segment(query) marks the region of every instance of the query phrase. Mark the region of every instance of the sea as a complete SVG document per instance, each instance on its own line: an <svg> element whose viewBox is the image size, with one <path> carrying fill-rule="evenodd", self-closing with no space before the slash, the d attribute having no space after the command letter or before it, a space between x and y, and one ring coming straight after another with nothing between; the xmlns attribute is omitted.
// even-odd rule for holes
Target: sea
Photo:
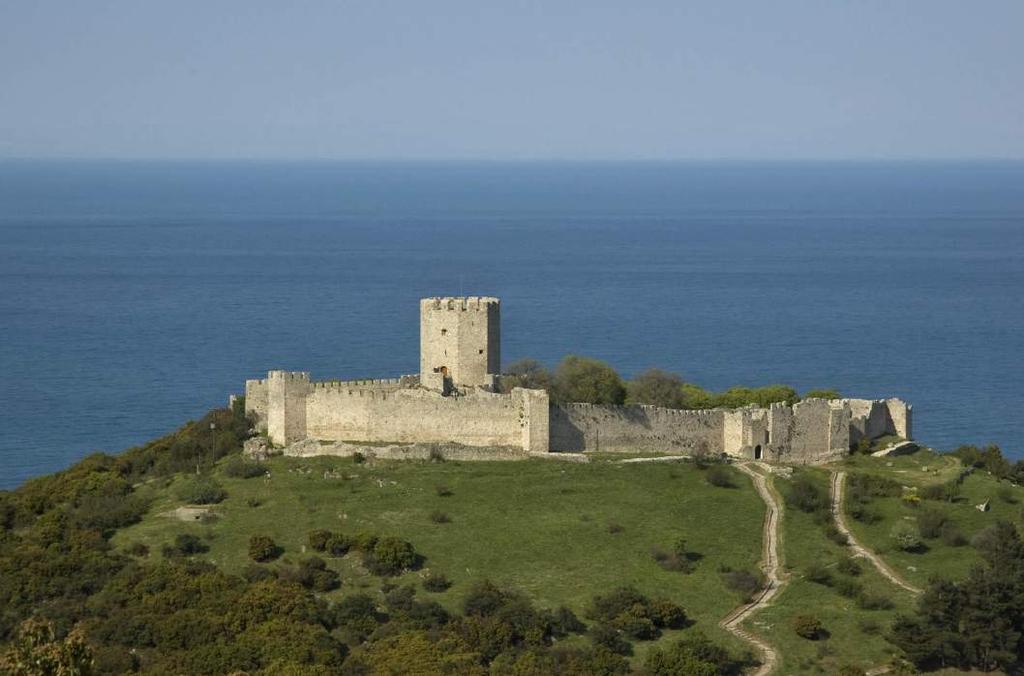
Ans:
<svg viewBox="0 0 1024 676"><path fill-rule="evenodd" d="M418 371L418 298L439 295L492 295L502 298L502 362L530 356L551 365L570 352L607 360L626 378L652 366L670 370L708 389L786 382L799 390L829 386L854 397L902 397L913 404L916 438L938 449L995 442L1012 458L1024 457L1024 165L1016 162L516 162L265 162L15 161L0 161L0 489L58 470L97 450L116 452L166 433L243 391L244 381L272 369L311 370L314 379L390 377Z"/></svg>

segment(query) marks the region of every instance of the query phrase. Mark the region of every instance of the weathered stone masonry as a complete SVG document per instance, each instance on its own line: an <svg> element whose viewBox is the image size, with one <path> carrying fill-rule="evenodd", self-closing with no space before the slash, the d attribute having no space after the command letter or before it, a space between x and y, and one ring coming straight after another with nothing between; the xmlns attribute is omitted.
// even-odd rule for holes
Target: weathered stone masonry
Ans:
<svg viewBox="0 0 1024 676"><path fill-rule="evenodd" d="M307 372L270 371L266 379L246 381L246 410L275 445L284 446L309 439L324 442L452 443L477 448L503 448L535 453L554 451L614 452L709 453L781 463L804 464L826 462L844 456L863 436L872 439L888 434L911 439L911 407L900 400L810 399L791 405L688 411L645 406L552 405L545 391L517 388L506 394L494 392L500 365L500 301L495 298L428 298L420 302L421 330L421 374L392 379L313 382Z"/></svg>

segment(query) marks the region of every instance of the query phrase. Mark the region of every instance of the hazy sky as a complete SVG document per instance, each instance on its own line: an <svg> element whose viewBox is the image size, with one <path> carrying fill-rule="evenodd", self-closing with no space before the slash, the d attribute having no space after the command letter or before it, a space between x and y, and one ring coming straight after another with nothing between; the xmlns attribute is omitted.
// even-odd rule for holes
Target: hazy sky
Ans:
<svg viewBox="0 0 1024 676"><path fill-rule="evenodd" d="M1024 0L777 0L504 2L483 0L317 1L0 0L0 157L496 158L887 158L1024 157Z"/></svg>

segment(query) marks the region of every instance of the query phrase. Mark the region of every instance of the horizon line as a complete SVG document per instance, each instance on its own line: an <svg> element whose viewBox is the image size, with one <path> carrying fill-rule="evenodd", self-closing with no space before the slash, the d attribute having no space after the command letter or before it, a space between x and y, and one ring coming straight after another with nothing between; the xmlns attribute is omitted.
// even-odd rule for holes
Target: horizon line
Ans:
<svg viewBox="0 0 1024 676"><path fill-rule="evenodd" d="M291 163L414 164L681 164L748 163L752 164L825 163L865 164L870 163L1024 163L1024 157L986 156L954 156L930 157L900 156L890 157L868 156L818 157L748 157L734 156L712 157L531 157L476 157L468 156L400 157L386 156L374 157L270 156L98 156L79 155L57 156L0 155L0 162L96 162L203 163Z"/></svg>

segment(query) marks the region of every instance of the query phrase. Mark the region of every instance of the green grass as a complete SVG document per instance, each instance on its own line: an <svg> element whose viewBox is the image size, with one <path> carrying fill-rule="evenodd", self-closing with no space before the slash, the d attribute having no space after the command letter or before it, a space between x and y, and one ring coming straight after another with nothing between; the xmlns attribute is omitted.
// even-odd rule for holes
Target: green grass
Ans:
<svg viewBox="0 0 1024 676"><path fill-rule="evenodd" d="M717 623L740 599L722 583L721 567L754 569L760 556L763 505L747 478L734 470L737 489L715 488L705 483L702 471L689 464L562 463L550 461L482 462L473 463L379 462L356 464L347 458L274 458L267 462L270 478L220 479L229 497L213 509L220 517L210 524L186 523L160 514L178 507L174 484L157 489L157 500L143 522L118 532L113 543L120 548L139 541L150 546L152 558L179 533L195 533L211 546L205 557L230 572L238 572L251 563L246 554L250 535L267 534L285 551L282 562L299 560L309 531L319 527L349 534L365 531L407 538L426 559L424 569L404 574L397 583L418 582L431 570L446 574L455 584L441 594L420 593L456 610L471 583L485 577L520 590L545 607L569 606L582 617L592 597L622 585L633 585L649 596L668 598L684 606L699 628L737 651L748 647L717 628ZM342 576L342 589L326 595L333 599L358 590L377 594L382 580L366 573L354 552L341 559L326 559ZM686 539L688 549L704 555L691 575L661 570L650 554L654 547L669 549L678 538ZM450 515L451 523L436 524L429 517L436 509ZM637 643L637 659L641 659L652 643ZM451 489L451 497L439 497L436 488L442 485ZM661 641L670 641L679 632L667 632ZM256 508L247 505L250 498L261 502Z"/></svg>
<svg viewBox="0 0 1024 676"><path fill-rule="evenodd" d="M1024 489L996 479L980 469L964 479L959 498L954 502L922 500L915 507L898 497L872 499L870 509L883 518L876 523L867 524L848 518L848 524L855 535L864 545L880 554L901 575L914 585L923 586L934 576L955 579L963 578L978 559L977 551L970 544L957 547L947 545L941 539L925 540L926 550L914 553L901 551L893 543L891 532L897 523L907 523L916 527L918 515L925 510L938 510L958 526L962 533L969 539L979 531L999 520L1006 520L1021 524ZM893 478L905 486L918 489L932 483L942 483L956 476L961 468L959 461L951 456L938 456L926 451L909 456L888 459L858 458L855 463L846 463L849 471L868 472ZM981 512L974 507L987 499L990 503L990 512ZM884 460L893 462L890 468ZM1012 502L1006 501L1001 495L1008 497Z"/></svg>
<svg viewBox="0 0 1024 676"><path fill-rule="evenodd" d="M897 651L882 637L897 612L909 610L913 603L912 595L900 591L875 572L865 560L859 560L863 572L855 578L869 591L890 597L896 607L892 610L862 610L853 599L844 598L832 588L806 580L803 572L813 564L826 565L834 577L843 577L835 568L836 561L849 556L848 549L829 540L816 516L786 506L782 532L783 558L790 581L772 605L752 618L746 625L777 648L783 657L779 674L812 674L833 673L842 665L855 665L865 669L888 663ZM801 614L817 615L831 635L825 640L811 641L797 636L791 626L792 617ZM804 470L823 490L828 491L828 472L818 469ZM785 493L787 480L776 476L773 482L780 493Z"/></svg>

